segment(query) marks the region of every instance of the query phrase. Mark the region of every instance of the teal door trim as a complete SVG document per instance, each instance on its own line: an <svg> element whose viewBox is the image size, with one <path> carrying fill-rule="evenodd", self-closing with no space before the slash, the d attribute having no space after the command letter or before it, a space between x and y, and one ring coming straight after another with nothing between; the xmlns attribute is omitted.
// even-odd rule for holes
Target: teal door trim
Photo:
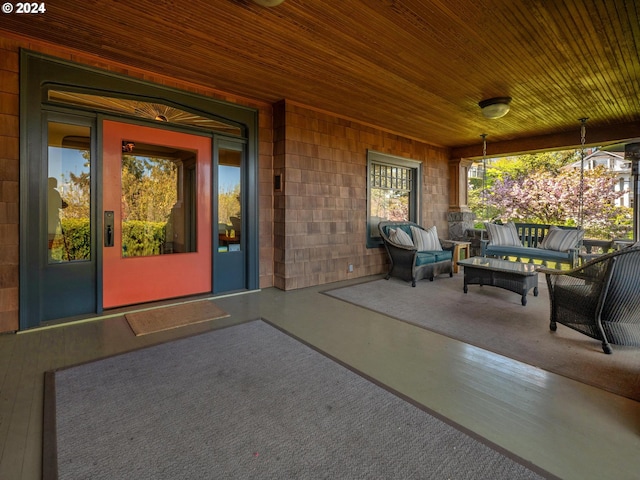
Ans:
<svg viewBox="0 0 640 480"><path fill-rule="evenodd" d="M40 280L43 253L38 251L36 237L44 234L42 224L29 213L35 211L43 213L44 201L39 191L43 181L43 166L47 148L43 130L46 117L56 112L70 114L93 123L92 148L95 160L92 175L94 201L92 205L93 247L103 222L96 213L101 207L96 185L100 169L100 144L98 120L100 112L48 103L47 92L51 87L81 91L104 92L125 98L155 99L159 102L168 102L199 114L241 126L242 140L246 142L243 187L243 210L248 234L245 246L245 276L243 289L257 289L259 285L258 208L258 110L237 105L70 62L23 49L21 53L20 90L20 262L19 330L40 326L43 320L41 296L47 283ZM96 252L94 270L95 281L92 313L100 313L100 258ZM136 121L136 119L107 113L106 116L123 121ZM79 281L72 275L71 288ZM217 208L214 199L213 212ZM214 262L213 269L219 268ZM220 134L212 134L213 139Z"/></svg>

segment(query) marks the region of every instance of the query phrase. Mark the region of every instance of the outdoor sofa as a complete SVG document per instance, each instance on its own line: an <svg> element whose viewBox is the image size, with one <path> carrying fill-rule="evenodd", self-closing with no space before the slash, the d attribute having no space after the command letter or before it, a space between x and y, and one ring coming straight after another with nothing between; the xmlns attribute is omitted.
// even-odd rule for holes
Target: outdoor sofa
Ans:
<svg viewBox="0 0 640 480"><path fill-rule="evenodd" d="M413 222L403 221L383 221L378 224L378 228L390 261L390 268L386 280L393 276L412 282L412 286L416 287L416 281L427 278L432 281L439 274L448 273L450 277L453 276L453 253L454 245L447 245L445 241L440 240L435 226L426 229Z"/></svg>
<svg viewBox="0 0 640 480"><path fill-rule="evenodd" d="M574 227L558 226L543 224L519 223L509 222L505 224L485 223L488 239L481 239L481 256L486 257L494 257L506 259L514 256L517 262L527 258L530 264L535 260L540 260L546 266L551 263L557 266L561 264L567 264L572 268L578 265L579 251L584 235L584 230Z"/></svg>

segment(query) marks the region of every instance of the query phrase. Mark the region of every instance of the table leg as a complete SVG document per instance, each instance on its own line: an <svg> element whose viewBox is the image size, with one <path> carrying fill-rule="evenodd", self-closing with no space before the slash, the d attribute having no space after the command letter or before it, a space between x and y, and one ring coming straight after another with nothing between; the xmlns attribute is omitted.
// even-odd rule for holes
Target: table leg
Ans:
<svg viewBox="0 0 640 480"><path fill-rule="evenodd" d="M459 270L459 266L457 265L457 261L460 260L460 255L462 251L464 255L464 259L468 259L470 256L470 241L469 243L457 244L454 245L453 256L453 273L456 274Z"/></svg>
<svg viewBox="0 0 640 480"><path fill-rule="evenodd" d="M457 262L459 259L459 245L455 244L457 245L454 245L453 254L453 273L456 274L458 273L459 269Z"/></svg>

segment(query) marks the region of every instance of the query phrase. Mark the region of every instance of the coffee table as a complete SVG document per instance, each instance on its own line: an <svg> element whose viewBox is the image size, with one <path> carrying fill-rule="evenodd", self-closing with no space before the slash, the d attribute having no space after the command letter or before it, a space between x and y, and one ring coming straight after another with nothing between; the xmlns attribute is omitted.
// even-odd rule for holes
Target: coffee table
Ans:
<svg viewBox="0 0 640 480"><path fill-rule="evenodd" d="M499 287L522 295L521 302L524 307L527 303L526 295L532 287L534 296L538 296L538 270L539 266L531 263L512 262L510 261L486 257L473 257L468 259L458 260L457 265L464 267L464 293L468 293L468 285L475 284L493 286Z"/></svg>

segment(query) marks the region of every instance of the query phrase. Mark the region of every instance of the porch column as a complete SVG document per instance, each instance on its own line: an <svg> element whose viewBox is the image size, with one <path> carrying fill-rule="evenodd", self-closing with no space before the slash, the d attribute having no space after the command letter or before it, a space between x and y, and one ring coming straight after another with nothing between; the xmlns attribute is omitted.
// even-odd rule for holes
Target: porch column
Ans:
<svg viewBox="0 0 640 480"><path fill-rule="evenodd" d="M640 200L640 182L639 178L640 172L639 173L640 165L640 143L634 143L625 145L625 159L631 161L632 166L633 188L633 240L637 242L640 240L640 218L639 214Z"/></svg>
<svg viewBox="0 0 640 480"><path fill-rule="evenodd" d="M467 205L468 197L468 172L473 163L473 160L463 159L453 159L449 161L449 176L450 180L449 197L449 212L471 212Z"/></svg>
<svg viewBox="0 0 640 480"><path fill-rule="evenodd" d="M449 210L448 214L449 232L449 239L454 240L467 240L467 230L472 229L474 225L475 215L468 207L468 171L474 161L466 159L455 159L449 161L449 173L450 177L449 192Z"/></svg>

